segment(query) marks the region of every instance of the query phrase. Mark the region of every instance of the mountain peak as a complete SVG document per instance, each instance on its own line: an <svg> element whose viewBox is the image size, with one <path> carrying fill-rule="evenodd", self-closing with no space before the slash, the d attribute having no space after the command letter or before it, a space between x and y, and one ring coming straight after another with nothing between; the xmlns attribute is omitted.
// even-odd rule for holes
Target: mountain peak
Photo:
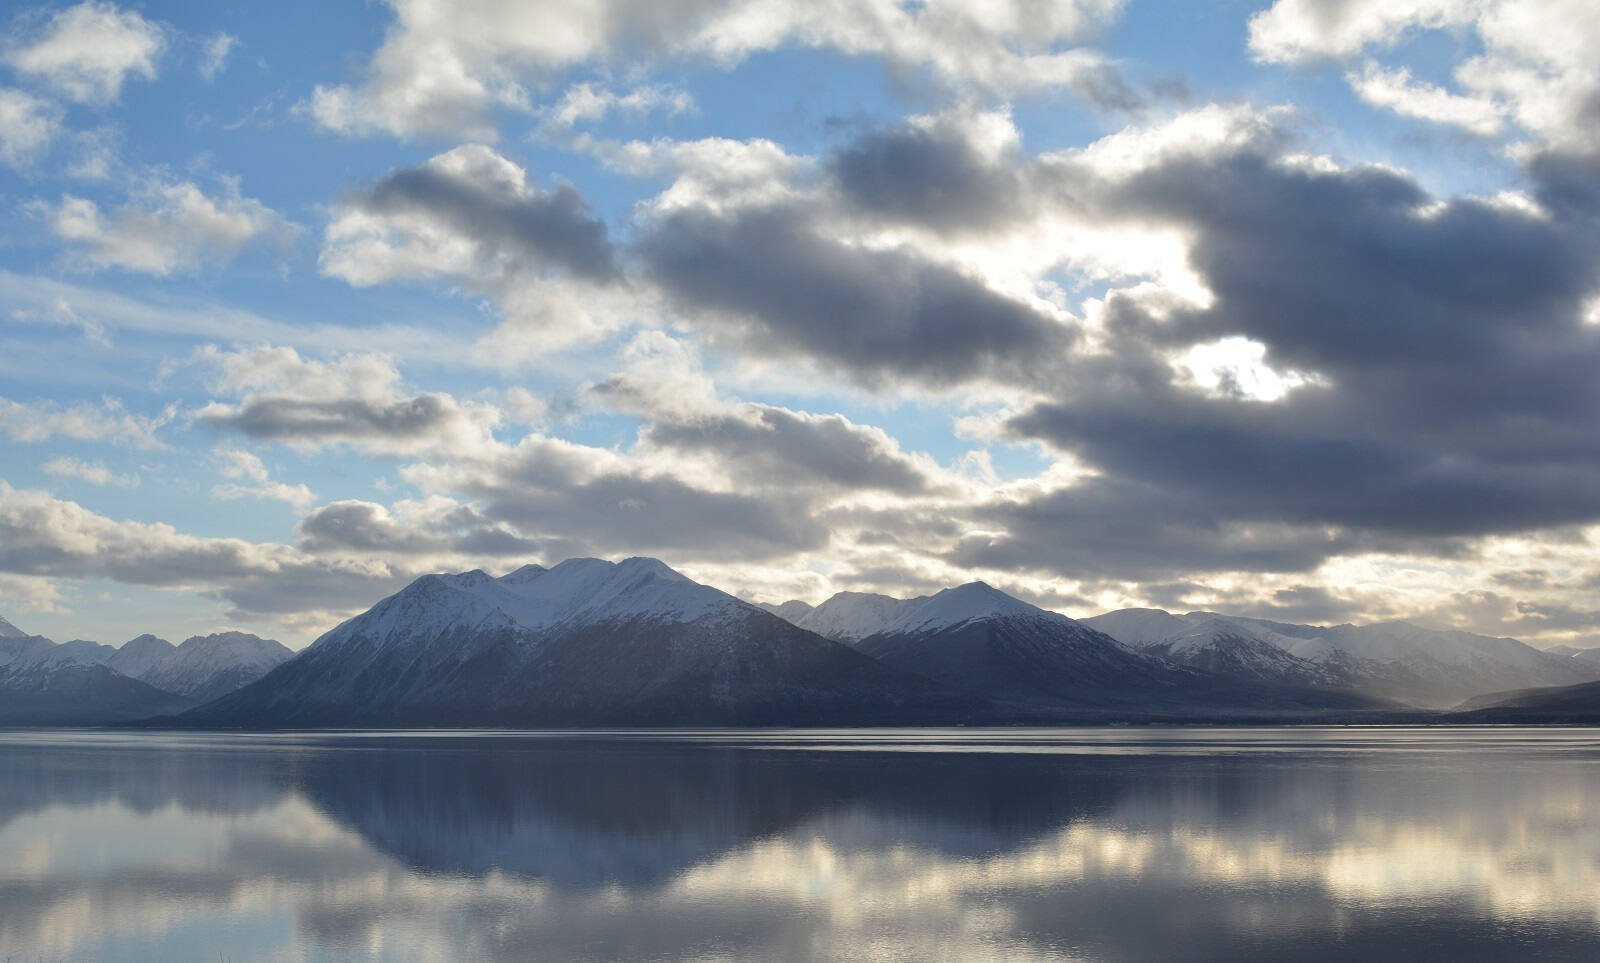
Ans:
<svg viewBox="0 0 1600 963"><path fill-rule="evenodd" d="M545 574L549 570L538 564L530 563L522 566L511 572L501 576L497 579L500 583L510 585L518 585L527 583Z"/></svg>
<svg viewBox="0 0 1600 963"><path fill-rule="evenodd" d="M885 631L898 631L920 630L955 625L976 619L1016 616L1034 617L1055 615L997 589L981 581L975 581L941 591L905 611Z"/></svg>
<svg viewBox="0 0 1600 963"><path fill-rule="evenodd" d="M29 637L28 633L24 632L3 618L0 618L0 637L24 638Z"/></svg>
<svg viewBox="0 0 1600 963"><path fill-rule="evenodd" d="M668 578L689 581L686 577L658 559L651 557L638 556L625 559L617 564L618 572L638 573L642 574L646 573Z"/></svg>

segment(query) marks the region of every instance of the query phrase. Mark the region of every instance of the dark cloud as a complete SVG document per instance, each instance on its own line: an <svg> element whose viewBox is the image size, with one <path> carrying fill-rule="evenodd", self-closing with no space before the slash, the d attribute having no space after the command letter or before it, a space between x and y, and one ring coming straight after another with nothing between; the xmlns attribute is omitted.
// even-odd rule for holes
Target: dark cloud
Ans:
<svg viewBox="0 0 1600 963"><path fill-rule="evenodd" d="M868 133L833 154L828 163L828 173L843 203L853 212L894 222L916 224L953 233L974 232L1015 220L1022 212L1024 197L1018 163L999 163L978 151L962 129L948 125L932 129L910 126Z"/></svg>
<svg viewBox="0 0 1600 963"><path fill-rule="evenodd" d="M486 178L475 178L430 164L394 171L352 200L355 207L383 215L419 213L437 220L490 249L492 256L529 264L559 265L577 276L598 281L611 281L621 276L605 223L594 215L576 188L564 184L551 191L515 192Z"/></svg>
<svg viewBox="0 0 1600 963"><path fill-rule="evenodd" d="M769 355L798 351L865 383L881 383L900 378L941 386L981 377L1009 377L1070 348L1074 332L1024 303L995 292L976 279L930 261L910 248L879 250L853 246L825 235L806 212L794 207L774 206L719 215L691 209L665 216L648 229L638 249L652 277L691 318Z"/></svg>
<svg viewBox="0 0 1600 963"><path fill-rule="evenodd" d="M603 452L530 438L509 453L484 462L422 470L415 476L432 488L452 491L477 499L477 510L488 523L501 525L543 544L560 545L565 553L609 555L627 552L669 555L674 558L762 560L820 547L828 539L828 531L814 516L814 506L807 491L754 493L708 489L674 476L611 461Z"/></svg>
<svg viewBox="0 0 1600 963"><path fill-rule="evenodd" d="M664 416L647 423L639 438L649 446L710 456L744 485L800 490L821 487L838 490L875 490L907 495L925 494L935 486L925 469L906 454L881 430L855 424L842 416L810 414L762 404L740 404L730 409L680 417ZM614 380L594 390L602 397L620 384Z"/></svg>
<svg viewBox="0 0 1600 963"><path fill-rule="evenodd" d="M500 525L491 524L468 505L456 505L420 518L397 518L381 505L354 499L330 503L308 514L297 526L298 544L302 550L315 553L366 552L386 555L455 554L525 558L540 557L546 546L539 540L526 538Z"/></svg>
<svg viewBox="0 0 1600 963"><path fill-rule="evenodd" d="M461 420L461 411L447 395L424 395L390 402L353 398L322 400L304 400L288 397L255 397L235 407L214 405L196 415L200 420L262 440L302 441L354 441L372 438L394 440L432 437Z"/></svg>
<svg viewBox="0 0 1600 963"><path fill-rule="evenodd" d="M1408 176L1389 170L1328 171L1290 164L1252 149L1230 159L1165 163L1120 184L1099 199L1107 215L1179 224L1193 234L1191 260L1216 299L1209 307L1152 317L1130 298L1113 296L1107 315L1112 349L1106 356L1072 361L1043 401L1010 421L1018 437L1046 440L1102 471L1107 488L1057 495L1053 538L1069 543L1087 519L1077 506L1133 521L1136 530L1175 509L1174 526L1149 545L1183 559L1195 554L1186 530L1218 529L1218 550L1231 546L1236 567L1293 572L1378 537L1404 550L1438 551L1453 539L1600 520L1600 378L1600 328L1582 321L1583 304L1600 282L1595 242L1578 224L1465 198L1437 204ZM1162 354L1236 335L1264 344L1268 365L1311 372L1321 380L1273 402L1204 395L1182 383ZM1277 525L1312 533L1279 546L1231 543L1224 531ZM1014 556L1027 533L1000 542ZM1061 555L1041 543L1041 558ZM1128 551L1107 543L1113 559ZM991 548L967 557L996 557Z"/></svg>

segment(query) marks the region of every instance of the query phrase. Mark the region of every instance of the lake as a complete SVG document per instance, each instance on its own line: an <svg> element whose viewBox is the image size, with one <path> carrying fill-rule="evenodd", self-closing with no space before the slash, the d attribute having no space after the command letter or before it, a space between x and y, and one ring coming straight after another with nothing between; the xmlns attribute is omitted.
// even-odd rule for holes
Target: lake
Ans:
<svg viewBox="0 0 1600 963"><path fill-rule="evenodd" d="M1600 959L1600 729L1213 729L1115 728L1034 730L716 731L657 733L350 733L234 734L0 731L0 960L658 960L1090 960L1119 961Z"/></svg>

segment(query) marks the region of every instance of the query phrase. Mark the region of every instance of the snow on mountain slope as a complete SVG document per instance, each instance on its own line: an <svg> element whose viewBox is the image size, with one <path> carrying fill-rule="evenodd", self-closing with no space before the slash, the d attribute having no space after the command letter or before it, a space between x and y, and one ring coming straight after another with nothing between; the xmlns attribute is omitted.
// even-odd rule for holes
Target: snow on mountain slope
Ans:
<svg viewBox="0 0 1600 963"><path fill-rule="evenodd" d="M1366 625L1311 626L1201 612L1177 616L1155 610L1121 610L1088 620L1146 651L1189 664L1214 666L1233 659L1233 670L1247 674L1271 670L1273 666L1302 675L1306 664L1321 672L1322 683L1430 707L1447 707L1479 693L1539 685L1569 684L1600 676L1600 668L1539 651L1514 639L1488 637L1460 631L1430 630L1399 621ZM1285 662L1271 650L1279 649L1297 662Z"/></svg>
<svg viewBox="0 0 1600 963"><path fill-rule="evenodd" d="M840 592L820 604L794 623L800 627L839 642L852 642L881 631L906 609L924 601L925 597L903 600L877 594L853 592Z"/></svg>
<svg viewBox="0 0 1600 963"><path fill-rule="evenodd" d="M279 642L240 632L226 632L194 637L173 648L170 644L164 657L148 661L137 670L124 673L157 687L203 703L255 681L277 666L293 657L294 653ZM146 641L130 658L159 653L160 648Z"/></svg>
<svg viewBox="0 0 1600 963"><path fill-rule="evenodd" d="M634 558L619 562L574 558L544 571L529 567L496 580L482 572L425 576L315 641L303 654L252 685L185 718L245 724L404 724L433 725L692 723L800 718L833 712L856 719L921 696L926 684L896 675L857 653L794 626L754 605L693 581L653 559Z"/></svg>
<svg viewBox="0 0 1600 963"><path fill-rule="evenodd" d="M123 643L105 662L108 666L132 678L143 678L171 658L177 647L170 642L150 634L143 634Z"/></svg>
<svg viewBox="0 0 1600 963"><path fill-rule="evenodd" d="M764 603L757 603L759 607L797 626L801 620L814 610L813 606L801 600L791 600L780 604Z"/></svg>
<svg viewBox="0 0 1600 963"><path fill-rule="evenodd" d="M0 617L0 638L19 638L28 637L28 633L24 632L2 617Z"/></svg>
<svg viewBox="0 0 1600 963"><path fill-rule="evenodd" d="M1079 620L1115 638L1129 646L1140 647L1149 643L1172 640L1191 631L1193 625L1184 618L1159 609L1143 608L1130 608L1110 612Z"/></svg>

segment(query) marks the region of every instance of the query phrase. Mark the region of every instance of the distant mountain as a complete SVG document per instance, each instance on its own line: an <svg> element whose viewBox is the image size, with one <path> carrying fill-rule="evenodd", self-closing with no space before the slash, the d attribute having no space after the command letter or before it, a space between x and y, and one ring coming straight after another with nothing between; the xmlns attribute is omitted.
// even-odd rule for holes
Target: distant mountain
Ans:
<svg viewBox="0 0 1600 963"><path fill-rule="evenodd" d="M104 665L104 646L80 640L59 645L44 637L27 635L6 622L7 633L0 635L0 725L94 725L135 720L153 715L176 712L193 705L193 701L127 677Z"/></svg>
<svg viewBox="0 0 1600 963"><path fill-rule="evenodd" d="M800 623L850 645L895 669L922 674L944 685L999 702L1064 712L1133 712L1155 716L1192 715L1202 718L1216 713L1370 707L1372 703L1340 693L1319 691L1290 680L1234 680L1135 652L1108 635L1065 616L1035 607L979 581L906 601L859 593L837 594L801 618Z"/></svg>
<svg viewBox="0 0 1600 963"><path fill-rule="evenodd" d="M851 643L884 630L908 607L926 601L925 597L908 600L902 600L883 595L854 592L840 592L804 614L795 624L835 641Z"/></svg>
<svg viewBox="0 0 1600 963"><path fill-rule="evenodd" d="M951 702L925 681L893 671L844 646L799 628L765 610L688 579L655 559L635 558L616 563L593 559L571 559L547 571L532 565L497 579L480 571L424 577L321 637L304 652L249 686L180 717L183 724L265 726L397 725L615 725L906 721L952 711Z"/></svg>
<svg viewBox="0 0 1600 963"><path fill-rule="evenodd" d="M1576 724L1591 725L1600 724L1600 680L1567 686L1541 687L1485 694L1464 702L1447 718L1452 722L1506 724Z"/></svg>
<svg viewBox="0 0 1600 963"><path fill-rule="evenodd" d="M241 632L226 632L203 636L194 636L176 646L153 636L143 635L126 643L107 662L127 675L164 690L188 697L198 703L207 702L257 680L292 657L295 653L276 641Z"/></svg>
<svg viewBox="0 0 1600 963"><path fill-rule="evenodd" d="M1600 666L1542 652L1513 639L1483 636L1465 632L1427 629L1403 622L1328 626L1301 625L1199 612L1178 616L1158 610L1132 608L1084 620L1140 651L1237 677L1305 682L1350 690L1430 708L1447 708L1480 693L1549 685L1569 684L1600 678Z"/></svg>
<svg viewBox="0 0 1600 963"><path fill-rule="evenodd" d="M0 639L9 638L27 637L27 634L3 618L0 618Z"/></svg>
<svg viewBox="0 0 1600 963"><path fill-rule="evenodd" d="M758 603L759 607L792 623L796 623L814 609L811 605L798 599L779 604L766 604Z"/></svg>
<svg viewBox="0 0 1600 963"><path fill-rule="evenodd" d="M51 724L90 725L125 721L178 712L218 697L258 678L294 654L279 643L238 632L191 638L179 647L151 635L141 635L118 648L82 639L59 644L41 636L29 636L7 621L0 637L0 725Z"/></svg>

